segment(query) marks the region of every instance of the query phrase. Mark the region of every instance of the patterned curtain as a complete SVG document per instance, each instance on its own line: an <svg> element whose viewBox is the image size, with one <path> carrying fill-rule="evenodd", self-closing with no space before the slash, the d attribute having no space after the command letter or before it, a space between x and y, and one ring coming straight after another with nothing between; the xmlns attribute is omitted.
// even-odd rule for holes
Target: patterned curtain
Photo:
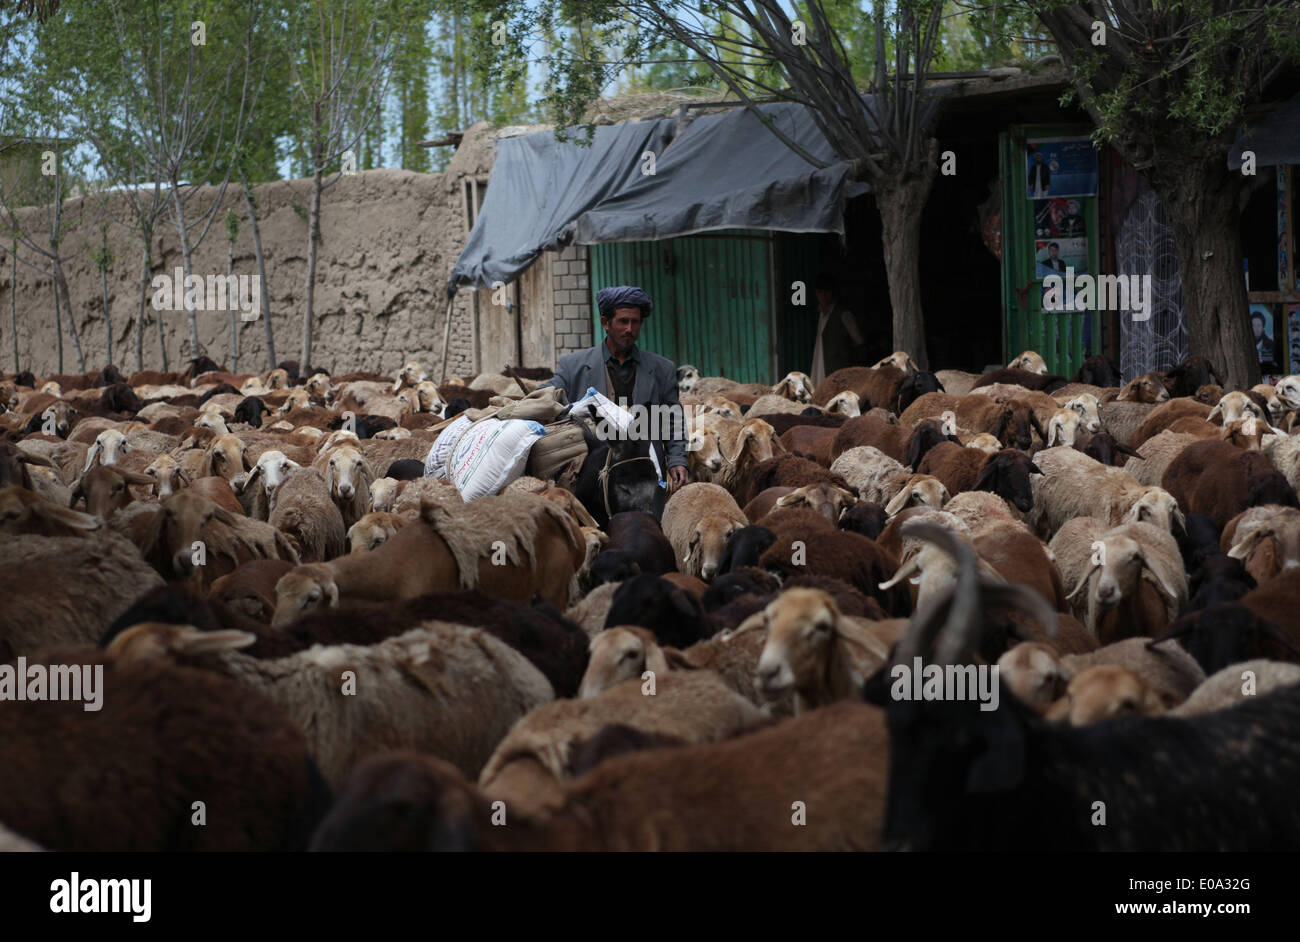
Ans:
<svg viewBox="0 0 1300 942"><path fill-rule="evenodd" d="M1188 336L1182 305L1181 283L1172 232L1167 223L1162 203L1139 173L1137 197L1129 208L1115 242L1117 274L1151 275L1151 317L1145 321L1134 321L1132 311L1122 311L1120 315L1121 348L1120 369L1125 382L1151 370L1167 370L1187 358Z"/></svg>

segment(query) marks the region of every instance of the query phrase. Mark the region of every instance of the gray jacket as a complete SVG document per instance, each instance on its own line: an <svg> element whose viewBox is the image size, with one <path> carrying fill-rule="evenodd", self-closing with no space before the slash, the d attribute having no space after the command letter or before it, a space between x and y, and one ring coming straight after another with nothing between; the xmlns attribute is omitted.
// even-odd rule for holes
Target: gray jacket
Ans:
<svg viewBox="0 0 1300 942"><path fill-rule="evenodd" d="M677 419L671 423L659 420L661 436L654 443L663 467L687 466L684 422L678 396L676 366L671 360L637 347L638 359L632 405L668 406ZM590 386L611 399L605 369L606 346L603 340L599 345L562 356L557 364L555 376L542 385L563 388L570 403L580 399Z"/></svg>

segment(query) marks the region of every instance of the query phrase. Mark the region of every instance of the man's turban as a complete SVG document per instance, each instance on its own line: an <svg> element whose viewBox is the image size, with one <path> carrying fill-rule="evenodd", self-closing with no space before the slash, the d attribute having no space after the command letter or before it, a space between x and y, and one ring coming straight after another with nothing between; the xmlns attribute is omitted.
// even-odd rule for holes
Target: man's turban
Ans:
<svg viewBox="0 0 1300 942"><path fill-rule="evenodd" d="M639 287L627 286L601 288L597 293L597 303L601 319L609 318L617 308L626 307L639 307L643 318L649 316L653 307L652 302L646 293Z"/></svg>

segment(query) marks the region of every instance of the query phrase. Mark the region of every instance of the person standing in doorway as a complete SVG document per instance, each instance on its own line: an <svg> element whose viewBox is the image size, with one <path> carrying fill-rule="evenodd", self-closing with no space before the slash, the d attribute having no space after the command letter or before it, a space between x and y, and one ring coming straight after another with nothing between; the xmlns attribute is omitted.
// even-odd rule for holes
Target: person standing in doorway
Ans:
<svg viewBox="0 0 1300 942"><path fill-rule="evenodd" d="M821 274L814 283L814 290L817 298L819 314L812 363L809 374L815 387L836 370L863 362L865 358L865 341L853 313L837 300L835 280L828 274Z"/></svg>

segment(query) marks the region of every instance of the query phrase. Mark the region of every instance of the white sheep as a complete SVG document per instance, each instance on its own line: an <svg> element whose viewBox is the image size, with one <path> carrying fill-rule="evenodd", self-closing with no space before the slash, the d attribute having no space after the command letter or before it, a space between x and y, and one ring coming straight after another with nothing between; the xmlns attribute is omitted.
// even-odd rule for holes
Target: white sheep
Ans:
<svg viewBox="0 0 1300 942"><path fill-rule="evenodd" d="M669 498L662 515L662 528L672 546L682 572L711 581L721 561L727 540L733 532L748 525L747 519L729 492L718 484L695 482L682 487Z"/></svg>
<svg viewBox="0 0 1300 942"><path fill-rule="evenodd" d="M1104 466L1090 457L1070 447L1058 446L1039 451L1032 460L1044 473L1031 476L1033 507L1028 520L1040 537L1048 539L1066 522L1076 517L1094 515L1116 525L1127 520L1150 522L1171 532L1186 525L1182 513L1173 497L1160 487L1141 484L1121 469Z"/></svg>
<svg viewBox="0 0 1300 942"><path fill-rule="evenodd" d="M107 429L99 433L88 452L85 465L82 469L83 474L97 464L109 466L117 464L120 455L132 451L132 447L127 438L122 432L116 429Z"/></svg>
<svg viewBox="0 0 1300 942"><path fill-rule="evenodd" d="M1227 666L1204 680L1185 701L1169 712L1176 716L1191 716L1229 708L1282 687L1300 683L1300 665L1261 659L1255 659Z"/></svg>
<svg viewBox="0 0 1300 942"><path fill-rule="evenodd" d="M840 474L861 499L881 505L891 516L908 506L921 505L940 508L949 500L948 492L941 482L929 475L918 475L874 446L856 446L841 453L831 465L831 473Z"/></svg>

